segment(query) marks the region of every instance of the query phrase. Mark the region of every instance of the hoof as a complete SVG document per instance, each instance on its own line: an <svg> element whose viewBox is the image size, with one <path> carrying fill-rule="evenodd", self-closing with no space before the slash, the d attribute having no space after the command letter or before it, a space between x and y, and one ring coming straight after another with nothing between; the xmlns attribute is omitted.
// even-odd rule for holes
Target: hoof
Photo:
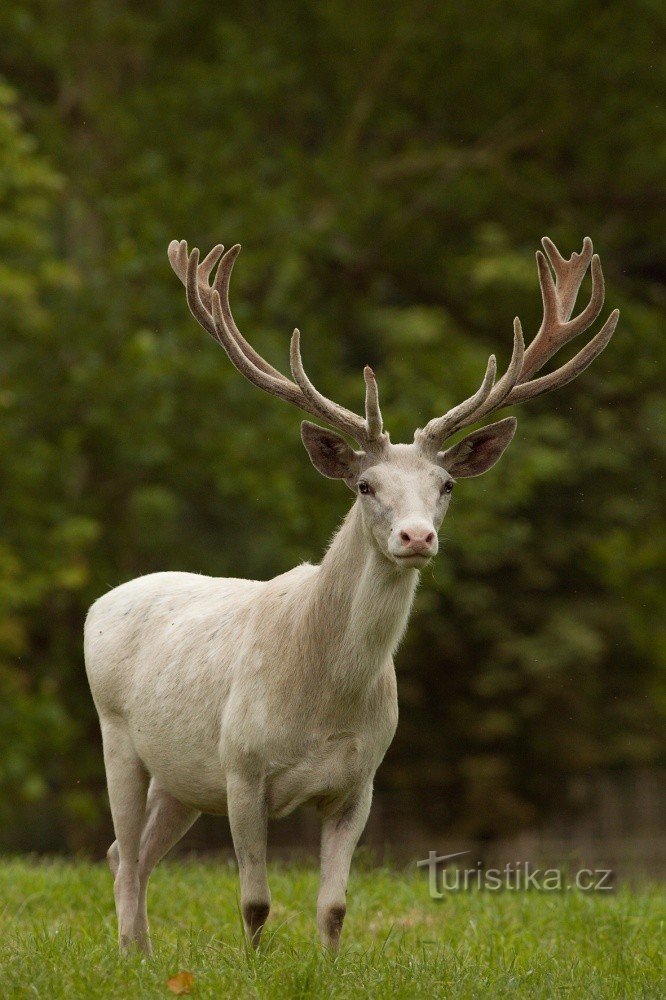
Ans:
<svg viewBox="0 0 666 1000"><path fill-rule="evenodd" d="M129 956L135 954L141 954L145 960L151 958L153 954L152 944L149 936L139 936L135 935L121 934L119 937L119 951L122 956Z"/></svg>
<svg viewBox="0 0 666 1000"><path fill-rule="evenodd" d="M268 917L270 909L270 904L265 902L243 903L242 912L247 935L251 943L255 948L258 946L262 929Z"/></svg>
<svg viewBox="0 0 666 1000"><path fill-rule="evenodd" d="M320 920L321 939L324 946L332 951L337 952L343 925L346 913L346 906L343 904L329 906L322 914Z"/></svg>

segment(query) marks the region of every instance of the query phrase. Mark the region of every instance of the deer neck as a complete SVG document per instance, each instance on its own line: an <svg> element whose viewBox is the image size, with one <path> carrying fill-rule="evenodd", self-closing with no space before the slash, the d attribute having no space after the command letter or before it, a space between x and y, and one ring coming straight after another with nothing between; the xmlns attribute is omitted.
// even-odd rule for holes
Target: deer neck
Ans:
<svg viewBox="0 0 666 1000"><path fill-rule="evenodd" d="M314 598L315 616L314 627L318 634L321 651L341 681L368 683L383 669L397 647L406 627L418 579L418 571L413 569L403 571L382 554L373 542L363 520L358 500L348 514L326 553L317 576Z"/></svg>

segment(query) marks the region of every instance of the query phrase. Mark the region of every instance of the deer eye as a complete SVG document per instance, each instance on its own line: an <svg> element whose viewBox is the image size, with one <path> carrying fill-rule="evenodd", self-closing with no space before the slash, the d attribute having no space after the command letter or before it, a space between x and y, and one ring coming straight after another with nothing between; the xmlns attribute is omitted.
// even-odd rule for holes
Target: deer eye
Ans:
<svg viewBox="0 0 666 1000"><path fill-rule="evenodd" d="M369 495L373 495L374 491L368 482L362 479L358 484L358 489L361 494Z"/></svg>
<svg viewBox="0 0 666 1000"><path fill-rule="evenodd" d="M452 480L448 480L441 488L441 494L449 494L453 491L454 484Z"/></svg>

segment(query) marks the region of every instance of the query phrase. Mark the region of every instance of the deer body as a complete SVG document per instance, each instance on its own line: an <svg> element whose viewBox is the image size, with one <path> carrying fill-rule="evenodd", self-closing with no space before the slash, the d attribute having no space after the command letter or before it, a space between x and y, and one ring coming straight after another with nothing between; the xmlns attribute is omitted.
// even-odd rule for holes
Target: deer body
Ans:
<svg viewBox="0 0 666 1000"><path fill-rule="evenodd" d="M209 578L187 573L156 573L119 586L93 604L86 623L85 652L90 684L101 717L122 715L135 750L151 777L175 798L201 812L227 813L227 768L244 767L247 758L261 769L268 816L280 818L307 801L323 809L340 806L371 780L393 737L397 720L396 684L392 656L405 626L418 577L416 569L403 573L379 558L366 540L357 509L353 508L320 566L302 565L267 582Z"/></svg>
<svg viewBox="0 0 666 1000"><path fill-rule="evenodd" d="M228 302L229 275L240 248L215 247L203 262L182 242L169 245L170 262L186 287L188 304L197 321L223 346L233 364L252 383L339 429L362 446L358 452L340 435L304 420L300 433L314 466L326 477L343 480L357 498L319 566L305 564L266 582L204 577L185 573L157 573L128 582L100 598L90 609L85 626L85 663L101 726L108 788L116 839L109 850L122 950L134 944L150 952L145 892L152 869L203 812L228 814L239 869L242 913L248 937L256 947L271 904L266 871L266 823L308 802L317 807L322 820L321 875L316 919L323 944L337 949L345 911L346 886L353 852L369 815L374 775L394 735L398 714L393 655L407 624L420 569L438 552L437 532L446 513L455 479L478 476L495 464L511 440L517 424L512 416L477 430L442 452L439 447L453 434L504 406L525 401L571 380L598 355L611 338L619 315L614 311L599 332L573 359L546 376L531 378L559 348L594 322L604 302L600 263L587 239L582 252L565 261L549 240L543 240L554 276L543 254L537 254L544 309L543 325L526 351L519 320L515 319L512 357L504 375L496 382L496 362L491 356L481 387L473 396L416 431L413 444L392 444L384 431L374 373L367 367L365 419L328 399L312 385L302 365L298 330L291 341L292 382L257 354L237 329ZM592 299L578 316L571 318L580 283L591 265Z"/></svg>

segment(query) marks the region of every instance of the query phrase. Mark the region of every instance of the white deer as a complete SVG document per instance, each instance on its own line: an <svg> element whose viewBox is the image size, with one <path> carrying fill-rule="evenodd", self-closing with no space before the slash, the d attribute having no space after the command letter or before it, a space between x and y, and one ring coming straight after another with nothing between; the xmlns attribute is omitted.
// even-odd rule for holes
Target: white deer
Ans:
<svg viewBox="0 0 666 1000"><path fill-rule="evenodd" d="M437 535L456 479L480 475L496 462L514 435L516 420L510 416L474 432L445 451L441 446L451 435L502 407L519 403L564 384L581 372L606 346L616 327L618 311L573 359L548 375L531 378L562 345L588 328L599 315L605 294L599 259L587 238L581 251L565 261L550 240L543 239L546 254L536 253L545 315L536 337L525 351L520 322L515 320L512 358L504 375L496 382L496 361L491 355L481 387L473 396L416 432L412 444L392 444L383 428L374 373L366 366L365 419L323 396L308 379L302 364L297 329L291 342L292 381L271 366L247 343L233 320L228 299L230 273L240 248L216 246L200 264L198 250L173 240L168 250L172 267L187 289L187 302L197 321L222 345L236 368L255 385L342 431L361 446L356 451L338 434L304 420L301 436L315 468L326 477L344 480L356 499L319 566L303 564L269 581L215 578L180 572L155 573L118 586L92 605L85 626L85 666L101 726L109 796L116 840L107 853L112 870L121 950L133 944L151 952L145 896L151 870L203 812L228 815L239 869L242 913L248 939L256 946L271 906L266 866L267 821L311 802L322 819L320 887L316 919L322 943L336 950L346 910L346 889L352 856L370 811L374 775L394 736L398 714L393 656L407 623L420 571L438 549ZM577 317L571 318L580 285L591 263L591 300Z"/></svg>

